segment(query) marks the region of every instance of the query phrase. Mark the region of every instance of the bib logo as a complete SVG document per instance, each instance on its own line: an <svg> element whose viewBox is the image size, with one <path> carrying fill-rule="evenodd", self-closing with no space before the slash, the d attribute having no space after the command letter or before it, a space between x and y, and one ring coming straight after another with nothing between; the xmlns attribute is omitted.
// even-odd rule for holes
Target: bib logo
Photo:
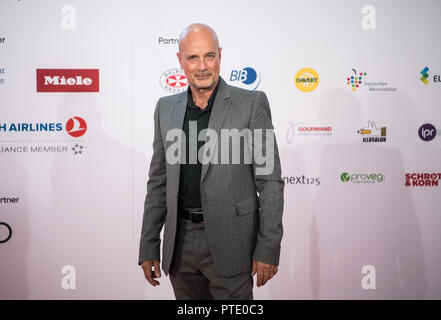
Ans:
<svg viewBox="0 0 441 320"><path fill-rule="evenodd" d="M84 135L87 129L87 125L85 121L85 120L80 117L72 117L67 121L66 125L66 129L67 133L73 137L80 137Z"/></svg>
<svg viewBox="0 0 441 320"><path fill-rule="evenodd" d="M180 68L175 68L165 71L160 77L160 84L163 89L171 93L178 93L186 90L188 86L188 80L185 75L183 70Z"/></svg>
<svg viewBox="0 0 441 320"><path fill-rule="evenodd" d="M99 69L36 69L37 87L37 92L99 92Z"/></svg>
<svg viewBox="0 0 441 320"><path fill-rule="evenodd" d="M254 90L259 86L261 78L259 72L255 69L251 67L247 67L240 70L233 70L231 71L229 81L234 85L245 89Z"/></svg>
<svg viewBox="0 0 441 320"><path fill-rule="evenodd" d="M296 73L295 80L295 84L298 89L303 92L310 92L316 89L319 83L319 78L317 73L314 69L310 68L304 68L300 70Z"/></svg>
<svg viewBox="0 0 441 320"><path fill-rule="evenodd" d="M379 174L372 173L374 174L350 174L346 172L345 172L340 175L340 180L345 183L347 182L358 183L379 183L383 182L385 178L383 174L379 173Z"/></svg>

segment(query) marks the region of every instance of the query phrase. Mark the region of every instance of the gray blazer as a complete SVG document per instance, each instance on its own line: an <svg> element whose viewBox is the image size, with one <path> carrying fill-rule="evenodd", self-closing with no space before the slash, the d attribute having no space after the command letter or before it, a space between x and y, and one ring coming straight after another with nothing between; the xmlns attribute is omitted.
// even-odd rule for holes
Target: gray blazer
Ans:
<svg viewBox="0 0 441 320"><path fill-rule="evenodd" d="M273 265L279 265L280 247L283 231L282 222L284 181L281 177L281 170L277 144L274 136L274 170L268 175L256 175L256 162L245 164L220 164L210 163L202 165L200 186L202 207L204 211L205 226L209 245L219 274L229 277L240 273L251 272L253 259ZM146 260L160 260L160 233L164 225L162 270L168 275L173 256L178 219L177 212L180 170L180 164L169 164L166 160L166 150L175 141L166 141L167 132L172 129L182 129L187 103L187 91L175 95L159 98L154 114L154 130L153 153L150 165L140 243L139 264ZM244 90L227 84L221 77L219 87L212 109L208 127L220 134L221 129L241 129L249 128L253 133L255 129L273 129L269 104L265 92ZM265 155L265 140L262 146Z"/></svg>

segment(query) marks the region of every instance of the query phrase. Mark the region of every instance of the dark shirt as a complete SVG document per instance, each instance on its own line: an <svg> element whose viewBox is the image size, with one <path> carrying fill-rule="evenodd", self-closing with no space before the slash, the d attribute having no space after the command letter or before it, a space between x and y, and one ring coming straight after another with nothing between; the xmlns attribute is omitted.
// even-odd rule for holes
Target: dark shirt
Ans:
<svg viewBox="0 0 441 320"><path fill-rule="evenodd" d="M198 151L205 143L205 141L197 141L197 150L194 151L192 157L190 157L189 144L191 138L189 134L189 121L196 121L197 128L196 141L201 130L207 129L212 109L219 85L219 81L216 87L209 99L206 107L202 109L195 105L192 96L190 87L188 87L188 100L186 112L183 124L183 131L185 132L186 142L186 158L185 164L180 164L180 180L179 187L178 204L180 209L187 208L201 208L200 185L201 173L202 165L198 158ZM188 161L192 159L192 163Z"/></svg>

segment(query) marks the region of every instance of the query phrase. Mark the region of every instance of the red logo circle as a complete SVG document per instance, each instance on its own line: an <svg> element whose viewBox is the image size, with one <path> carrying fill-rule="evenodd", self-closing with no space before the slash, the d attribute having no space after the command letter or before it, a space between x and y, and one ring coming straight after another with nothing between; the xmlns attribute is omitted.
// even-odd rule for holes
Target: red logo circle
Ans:
<svg viewBox="0 0 441 320"><path fill-rule="evenodd" d="M176 88L186 87L188 85L188 81L185 75L183 74L175 74L168 76L166 79L166 83L170 86Z"/></svg>
<svg viewBox="0 0 441 320"><path fill-rule="evenodd" d="M80 117L72 117L67 121L66 125L66 129L67 133L73 137L80 137L84 135L87 129L87 125L85 121L85 120Z"/></svg>

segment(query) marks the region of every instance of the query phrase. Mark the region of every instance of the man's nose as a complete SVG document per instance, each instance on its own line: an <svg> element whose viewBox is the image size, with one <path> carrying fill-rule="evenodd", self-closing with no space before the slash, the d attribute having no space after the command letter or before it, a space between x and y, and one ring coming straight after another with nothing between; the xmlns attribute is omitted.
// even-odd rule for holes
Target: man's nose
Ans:
<svg viewBox="0 0 441 320"><path fill-rule="evenodd" d="M202 71L202 70L206 70L207 68L207 63L206 63L204 58L203 58L199 60L201 61L200 62L198 68L198 69Z"/></svg>

